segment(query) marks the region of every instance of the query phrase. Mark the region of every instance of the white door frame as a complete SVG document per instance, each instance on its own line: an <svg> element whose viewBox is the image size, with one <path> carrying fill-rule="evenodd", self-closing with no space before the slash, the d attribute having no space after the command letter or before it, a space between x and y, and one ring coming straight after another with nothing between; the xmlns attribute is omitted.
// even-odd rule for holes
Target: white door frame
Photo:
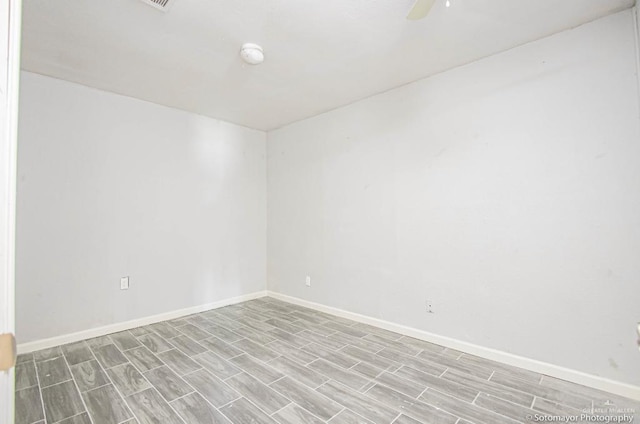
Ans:
<svg viewBox="0 0 640 424"><path fill-rule="evenodd" d="M1 0L0 5L0 333L15 333L15 227L16 193L17 136L19 79L20 67L21 12L22 0ZM9 372L0 372L0 423L14 423L14 369Z"/></svg>

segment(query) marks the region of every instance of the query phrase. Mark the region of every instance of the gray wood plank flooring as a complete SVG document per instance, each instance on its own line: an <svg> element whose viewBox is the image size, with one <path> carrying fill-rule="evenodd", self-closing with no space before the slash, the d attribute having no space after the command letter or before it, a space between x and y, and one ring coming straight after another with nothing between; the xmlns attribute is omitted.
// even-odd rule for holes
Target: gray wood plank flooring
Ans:
<svg viewBox="0 0 640 424"><path fill-rule="evenodd" d="M193 315L19 356L16 371L16 424L142 424L151 423L184 424L427 424L497 424L531 423L530 416L573 416L599 408L616 405L640 418L640 402L456 351L388 331L266 297Z"/></svg>

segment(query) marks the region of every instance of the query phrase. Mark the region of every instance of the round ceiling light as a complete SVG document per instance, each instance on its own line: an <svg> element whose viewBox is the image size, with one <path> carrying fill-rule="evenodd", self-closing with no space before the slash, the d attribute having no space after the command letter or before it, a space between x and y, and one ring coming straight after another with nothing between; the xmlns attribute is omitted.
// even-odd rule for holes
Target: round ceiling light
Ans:
<svg viewBox="0 0 640 424"><path fill-rule="evenodd" d="M245 62L252 65L258 65L264 61L264 55L262 47L256 44L252 43L246 43L241 47L240 55Z"/></svg>

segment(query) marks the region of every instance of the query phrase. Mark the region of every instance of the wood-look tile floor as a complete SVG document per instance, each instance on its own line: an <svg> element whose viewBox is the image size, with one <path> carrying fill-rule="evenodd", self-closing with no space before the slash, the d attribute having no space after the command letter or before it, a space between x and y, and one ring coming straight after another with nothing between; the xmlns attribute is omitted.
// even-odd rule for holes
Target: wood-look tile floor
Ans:
<svg viewBox="0 0 640 424"><path fill-rule="evenodd" d="M397 424L433 423L442 424L489 424L542 422L545 416L577 416L576 422L594 422L581 414L615 415L640 413L640 403L624 398L473 356L391 332L269 298L262 298L244 303L20 356L16 371L16 424L88 423L189 424L260 424L264 423Z"/></svg>

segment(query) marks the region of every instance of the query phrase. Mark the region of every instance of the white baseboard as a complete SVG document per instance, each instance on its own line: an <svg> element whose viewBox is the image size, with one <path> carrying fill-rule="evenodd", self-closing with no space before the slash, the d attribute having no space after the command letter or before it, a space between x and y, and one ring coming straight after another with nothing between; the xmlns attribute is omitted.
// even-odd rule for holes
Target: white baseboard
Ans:
<svg viewBox="0 0 640 424"><path fill-rule="evenodd" d="M226 306L266 296L266 290L252 293L210 303L172 311L151 316L136 319L124 322L116 323L68 334L21 344L17 346L19 354L27 353L87 339L101 336L159 322L169 320Z"/></svg>
<svg viewBox="0 0 640 424"><path fill-rule="evenodd" d="M290 303L371 325L470 354L564 380L590 387L636 400L640 400L640 387L596 376L579 371L528 358L435 334L379 319L316 303L271 291L267 291L268 296Z"/></svg>
<svg viewBox="0 0 640 424"><path fill-rule="evenodd" d="M164 313L59 336L18 345L18 352L21 354L84 340L159 322L206 311L262 297L269 296L287 302L374 326L488 359L608 392L640 401L640 387L596 376L579 371L485 347L386 321L278 293L271 291L260 291L207 304L172 311Z"/></svg>

